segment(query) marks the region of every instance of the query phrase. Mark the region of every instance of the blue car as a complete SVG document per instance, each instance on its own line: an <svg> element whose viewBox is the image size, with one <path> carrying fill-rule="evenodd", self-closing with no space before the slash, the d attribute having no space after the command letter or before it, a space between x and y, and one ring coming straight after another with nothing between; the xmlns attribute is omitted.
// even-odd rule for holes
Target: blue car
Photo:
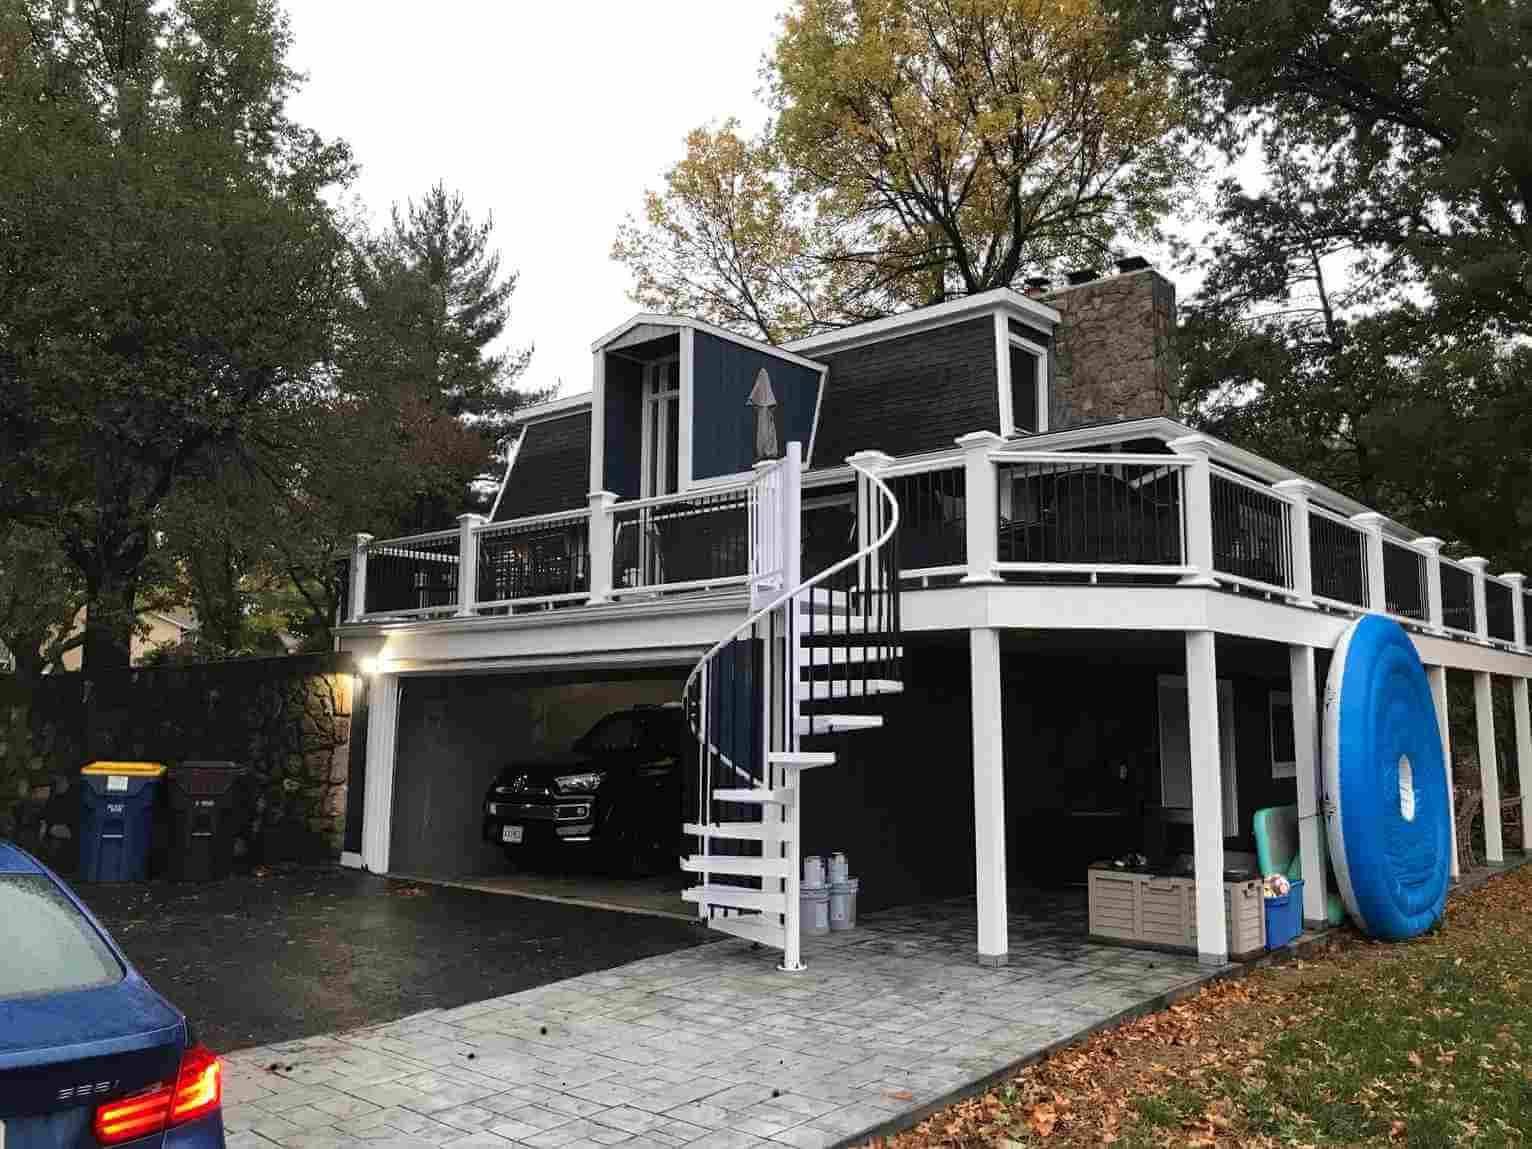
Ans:
<svg viewBox="0 0 1532 1149"><path fill-rule="evenodd" d="M197 1041L188 1020L145 982L93 915L55 874L22 849L0 840L0 1149L67 1149L119 1146L129 1149L224 1149L221 1061Z"/></svg>

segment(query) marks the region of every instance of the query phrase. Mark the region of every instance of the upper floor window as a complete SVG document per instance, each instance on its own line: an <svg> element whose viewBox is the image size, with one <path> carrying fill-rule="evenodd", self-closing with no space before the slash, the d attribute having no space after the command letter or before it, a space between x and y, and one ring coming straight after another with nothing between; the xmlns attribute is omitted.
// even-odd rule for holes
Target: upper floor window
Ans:
<svg viewBox="0 0 1532 1149"><path fill-rule="evenodd" d="M1011 335L1009 342L1009 375L1010 379L1012 430L1033 433L1046 429L1047 421L1045 408L1047 389L1047 358L1045 348Z"/></svg>

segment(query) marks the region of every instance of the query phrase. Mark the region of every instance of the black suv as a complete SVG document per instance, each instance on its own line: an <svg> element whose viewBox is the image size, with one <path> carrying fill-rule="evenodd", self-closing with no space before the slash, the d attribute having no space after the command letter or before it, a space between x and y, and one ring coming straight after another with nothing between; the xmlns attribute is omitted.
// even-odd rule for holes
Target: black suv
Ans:
<svg viewBox="0 0 1532 1149"><path fill-rule="evenodd" d="M679 704L635 707L606 714L567 751L503 767L484 799L483 840L500 843L513 863L556 852L595 851L609 864L628 872L646 872L656 860L675 857L684 818L683 713Z"/></svg>

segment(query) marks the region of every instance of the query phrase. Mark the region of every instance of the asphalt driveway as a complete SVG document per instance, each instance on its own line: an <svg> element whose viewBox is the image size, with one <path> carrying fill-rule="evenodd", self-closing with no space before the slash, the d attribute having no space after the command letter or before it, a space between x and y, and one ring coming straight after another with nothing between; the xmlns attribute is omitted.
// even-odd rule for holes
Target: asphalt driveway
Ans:
<svg viewBox="0 0 1532 1149"><path fill-rule="evenodd" d="M237 876L206 885L160 882L75 887L148 979L192 1018L209 1045L222 1052L376 1024L430 1009L447 1009L699 944L707 939L701 928L685 922L515 897L478 890L399 882L337 867L316 867Z"/></svg>

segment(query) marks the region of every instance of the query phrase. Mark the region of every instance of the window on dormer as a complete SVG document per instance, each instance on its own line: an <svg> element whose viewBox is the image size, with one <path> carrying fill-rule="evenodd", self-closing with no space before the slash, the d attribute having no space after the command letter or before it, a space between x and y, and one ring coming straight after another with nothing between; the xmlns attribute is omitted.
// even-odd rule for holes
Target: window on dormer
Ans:
<svg viewBox="0 0 1532 1149"><path fill-rule="evenodd" d="M1013 337L1009 345L1009 367L1011 398L1012 430L1022 432L1035 433L1046 428L1039 409L1040 398L1046 394L1046 356L1042 348L1021 342Z"/></svg>

